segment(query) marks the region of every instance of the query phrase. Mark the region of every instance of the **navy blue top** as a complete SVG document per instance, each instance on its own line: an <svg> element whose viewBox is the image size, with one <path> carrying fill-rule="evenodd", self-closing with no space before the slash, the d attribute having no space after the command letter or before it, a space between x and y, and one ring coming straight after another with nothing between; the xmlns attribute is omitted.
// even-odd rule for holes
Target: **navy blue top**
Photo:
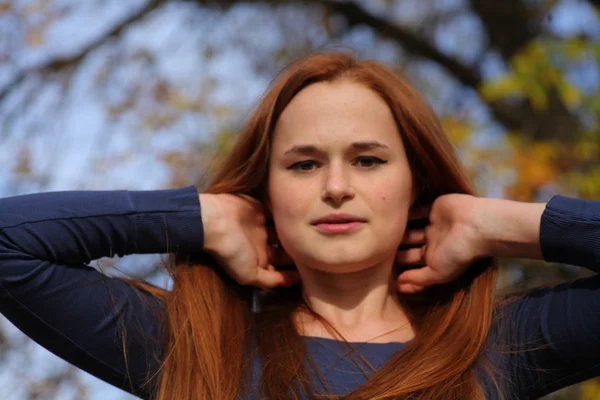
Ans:
<svg viewBox="0 0 600 400"><path fill-rule="evenodd" d="M0 312L32 339L65 360L109 383L141 397L148 397L147 388L141 387L149 371L154 370L160 358L161 343L151 339L159 337L161 302L118 279L109 278L88 265L91 261L102 257L179 252L196 253L203 249L203 232L198 194L194 185L183 188L149 191L72 191L43 193L0 199ZM529 349L522 352L507 352L495 359L505 379L506 397L518 399L534 398L600 374L600 274L551 287L536 289L507 308L509 325L504 335L513 349ZM541 219L540 241L544 260L583 266L598 274L600 266L600 203L556 196L548 203ZM341 356L337 340L321 338L305 338L309 350L333 389L340 395L351 391L367 379L352 362ZM403 343L359 343L359 352L377 368L383 366L395 353L403 348ZM496 398L483 378L482 384L489 398ZM128 334L120 335L123 326Z"/></svg>

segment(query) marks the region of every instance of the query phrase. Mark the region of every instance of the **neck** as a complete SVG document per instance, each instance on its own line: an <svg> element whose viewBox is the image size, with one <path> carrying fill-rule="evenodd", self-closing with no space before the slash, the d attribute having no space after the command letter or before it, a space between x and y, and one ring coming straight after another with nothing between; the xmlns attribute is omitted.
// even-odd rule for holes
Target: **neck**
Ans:
<svg viewBox="0 0 600 400"><path fill-rule="evenodd" d="M303 296L308 306L330 323L349 341L403 341L410 340L414 334L407 318L398 299L394 284L391 279L392 267L393 262L391 261L353 272L345 273L326 272L308 267L298 269L302 271ZM303 312L298 320L301 330L305 336L311 336L332 337L323 325Z"/></svg>

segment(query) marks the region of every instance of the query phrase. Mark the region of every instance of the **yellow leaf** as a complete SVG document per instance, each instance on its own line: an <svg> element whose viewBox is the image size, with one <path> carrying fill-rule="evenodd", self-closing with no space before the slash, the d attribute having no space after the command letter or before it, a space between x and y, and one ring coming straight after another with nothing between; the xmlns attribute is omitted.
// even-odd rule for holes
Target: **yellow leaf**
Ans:
<svg viewBox="0 0 600 400"><path fill-rule="evenodd" d="M544 89L541 85L537 84L532 85L528 86L526 92L531 104L534 109L539 111L544 110L547 106L548 100L547 95Z"/></svg>
<svg viewBox="0 0 600 400"><path fill-rule="evenodd" d="M540 75L540 81L544 82L544 83L549 85L558 84L561 82L562 75L560 73L556 68L551 67L549 68L544 68Z"/></svg>
<svg viewBox="0 0 600 400"><path fill-rule="evenodd" d="M524 53L520 53L513 57L511 64L512 64L513 68L518 75L522 77L528 76L532 75L532 70L534 65L528 57Z"/></svg>
<svg viewBox="0 0 600 400"><path fill-rule="evenodd" d="M566 45L564 49L566 57L571 60L575 60L581 57L581 55L585 53L587 46L585 41L577 37L566 40Z"/></svg>
<svg viewBox="0 0 600 400"><path fill-rule="evenodd" d="M455 118L444 118L440 121L451 142L457 145L463 145L470 136L472 130L470 126L466 123Z"/></svg>
<svg viewBox="0 0 600 400"><path fill-rule="evenodd" d="M546 65L546 50L541 43L534 41L525 48L525 49L514 56L511 63L515 71L522 77L529 76L535 76L537 69L542 65Z"/></svg>
<svg viewBox="0 0 600 400"><path fill-rule="evenodd" d="M533 41L528 47L528 51L525 53L534 61L543 61L546 57L546 50L542 43L538 41Z"/></svg>
<svg viewBox="0 0 600 400"><path fill-rule="evenodd" d="M511 75L506 75L496 80L485 83L481 86L481 93L484 98L490 101L496 100L507 97L511 95L520 94L522 93L522 85L515 76Z"/></svg>
<svg viewBox="0 0 600 400"><path fill-rule="evenodd" d="M506 188L506 193L507 197L522 201L534 201L536 193L540 187L556 180L558 174L557 170L558 166L557 159L561 146L557 143L548 141L544 142L530 142L525 140L513 132L507 139L512 148L511 164L506 166L517 173L516 180L510 187Z"/></svg>
<svg viewBox="0 0 600 400"><path fill-rule="evenodd" d="M506 142L509 147L518 148L522 147L524 143L523 135L518 132L510 131L506 133L505 138Z"/></svg>
<svg viewBox="0 0 600 400"><path fill-rule="evenodd" d="M574 146L573 153L578 160L584 161L596 159L598 154L598 145L595 141L583 139L577 142Z"/></svg>
<svg viewBox="0 0 600 400"><path fill-rule="evenodd" d="M572 85L565 80L559 84L558 83L557 88L561 98L565 104L569 107L575 107L581 104L582 97L580 91L573 85Z"/></svg>

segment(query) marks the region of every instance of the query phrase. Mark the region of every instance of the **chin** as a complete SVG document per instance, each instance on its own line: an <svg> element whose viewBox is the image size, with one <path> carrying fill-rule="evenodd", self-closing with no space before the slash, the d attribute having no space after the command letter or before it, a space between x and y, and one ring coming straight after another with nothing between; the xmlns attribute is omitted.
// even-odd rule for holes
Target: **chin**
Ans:
<svg viewBox="0 0 600 400"><path fill-rule="evenodd" d="M341 254L339 253L328 252L320 255L319 252L311 254L306 257L302 257L302 262L301 263L311 268L326 272L345 273L355 272L369 268L376 264L381 263L381 258L371 253L367 254L358 254L357 252L347 251Z"/></svg>

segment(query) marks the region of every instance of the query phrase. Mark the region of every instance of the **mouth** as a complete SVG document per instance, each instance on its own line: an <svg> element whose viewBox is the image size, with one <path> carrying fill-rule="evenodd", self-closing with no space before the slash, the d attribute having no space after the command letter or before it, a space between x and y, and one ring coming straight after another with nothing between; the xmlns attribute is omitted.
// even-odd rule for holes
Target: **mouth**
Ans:
<svg viewBox="0 0 600 400"><path fill-rule="evenodd" d="M337 234L354 232L362 228L366 223L365 219L349 214L331 214L313 221L312 224L316 230L322 233L329 234Z"/></svg>
<svg viewBox="0 0 600 400"><path fill-rule="evenodd" d="M366 220L355 215L338 213L336 214L330 214L313 221L312 223L313 225L328 224L346 224L358 222L358 223L362 223L366 222Z"/></svg>

